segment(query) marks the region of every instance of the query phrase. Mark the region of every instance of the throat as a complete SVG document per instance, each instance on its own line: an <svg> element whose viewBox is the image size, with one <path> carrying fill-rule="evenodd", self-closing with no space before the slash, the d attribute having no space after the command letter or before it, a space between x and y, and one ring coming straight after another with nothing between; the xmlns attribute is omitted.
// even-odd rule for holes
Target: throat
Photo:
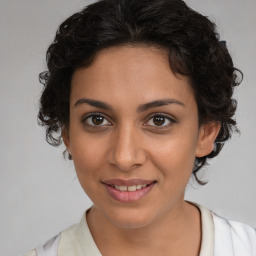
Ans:
<svg viewBox="0 0 256 256"><path fill-rule="evenodd" d="M201 227L200 212L196 207L189 204L185 207L186 211L181 218L169 221L168 216L165 216L165 221L160 222L155 225L150 225L138 228L122 228L110 222L94 205L87 215L87 222L93 238L102 255L111 256L119 255L126 256L135 255L133 256L142 255L152 256L159 255L165 255L167 250L169 255L181 255L198 256L200 251L201 237Z"/></svg>

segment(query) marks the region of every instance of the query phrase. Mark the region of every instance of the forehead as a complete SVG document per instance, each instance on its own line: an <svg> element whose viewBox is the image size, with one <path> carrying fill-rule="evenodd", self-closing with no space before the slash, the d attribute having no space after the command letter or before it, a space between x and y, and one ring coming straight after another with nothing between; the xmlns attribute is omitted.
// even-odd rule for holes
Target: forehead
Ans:
<svg viewBox="0 0 256 256"><path fill-rule="evenodd" d="M98 52L90 66L85 68L81 68L75 71L72 78L71 101L76 99L82 96L96 98L101 100L112 99L121 100L121 95L125 95L130 100L136 100L151 101L160 98L173 97L187 101L193 99L193 91L191 86L187 77L174 74L170 68L168 52L166 50L157 48L152 46L135 46L128 45L124 46L111 47ZM119 98L115 96L120 96Z"/></svg>

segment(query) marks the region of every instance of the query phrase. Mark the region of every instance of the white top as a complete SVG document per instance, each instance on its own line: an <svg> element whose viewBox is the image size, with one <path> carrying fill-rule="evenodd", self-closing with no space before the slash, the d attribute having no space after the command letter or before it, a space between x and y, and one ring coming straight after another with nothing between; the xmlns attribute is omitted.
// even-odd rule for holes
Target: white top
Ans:
<svg viewBox="0 0 256 256"><path fill-rule="evenodd" d="M219 216L205 208L199 205L195 205L200 209L201 215L202 236L201 247L199 256L256 256L256 230L245 224L228 220ZM86 212L80 222L63 231L43 245L35 249L24 255L25 256L102 256L94 241L86 221Z"/></svg>

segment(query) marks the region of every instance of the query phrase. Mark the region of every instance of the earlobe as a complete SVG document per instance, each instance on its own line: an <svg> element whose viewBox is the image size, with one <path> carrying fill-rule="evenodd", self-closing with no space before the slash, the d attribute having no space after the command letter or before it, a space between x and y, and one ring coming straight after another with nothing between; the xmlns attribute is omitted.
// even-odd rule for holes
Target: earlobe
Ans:
<svg viewBox="0 0 256 256"><path fill-rule="evenodd" d="M214 144L215 140L218 135L221 126L219 122L212 121L214 122L211 122L201 125L199 132L197 149L196 152L196 157L202 157L207 155L211 153L214 148Z"/></svg>

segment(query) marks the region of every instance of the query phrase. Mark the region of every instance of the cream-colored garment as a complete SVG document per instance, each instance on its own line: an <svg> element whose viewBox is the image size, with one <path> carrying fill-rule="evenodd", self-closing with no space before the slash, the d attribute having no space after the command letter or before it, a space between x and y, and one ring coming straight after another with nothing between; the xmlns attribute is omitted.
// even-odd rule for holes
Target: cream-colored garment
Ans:
<svg viewBox="0 0 256 256"><path fill-rule="evenodd" d="M201 243L201 247L199 256L256 256L256 233L254 229L244 224L227 220L213 213L207 209L199 205L195 204L199 209L201 213L202 238ZM63 231L57 236L48 241L46 244L24 255L25 256L102 256L93 239L86 221L86 213L84 214L80 222Z"/></svg>

